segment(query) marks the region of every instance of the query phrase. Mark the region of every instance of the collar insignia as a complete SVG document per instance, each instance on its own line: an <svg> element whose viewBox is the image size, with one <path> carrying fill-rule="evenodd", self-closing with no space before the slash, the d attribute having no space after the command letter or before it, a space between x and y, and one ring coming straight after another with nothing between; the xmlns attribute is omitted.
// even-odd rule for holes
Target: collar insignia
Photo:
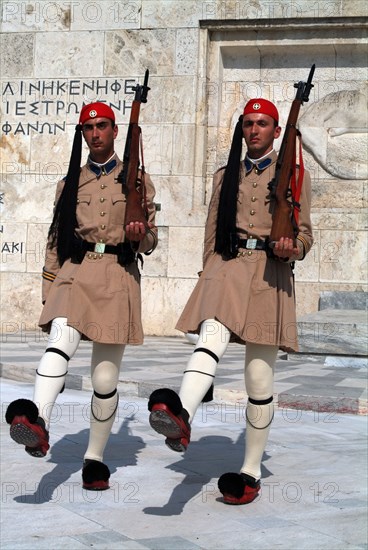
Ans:
<svg viewBox="0 0 368 550"><path fill-rule="evenodd" d="M100 177L102 173L103 172L107 174L111 173L114 168L116 167L117 163L116 159L115 158L101 166L98 166L90 161L90 159L88 159L88 168L98 177Z"/></svg>
<svg viewBox="0 0 368 550"><path fill-rule="evenodd" d="M246 174L250 173L253 168L257 168L257 170L261 172L262 171L266 169L272 162L272 159L268 157L264 159L258 163L254 163L249 160L248 157L245 157L244 162L246 173Z"/></svg>

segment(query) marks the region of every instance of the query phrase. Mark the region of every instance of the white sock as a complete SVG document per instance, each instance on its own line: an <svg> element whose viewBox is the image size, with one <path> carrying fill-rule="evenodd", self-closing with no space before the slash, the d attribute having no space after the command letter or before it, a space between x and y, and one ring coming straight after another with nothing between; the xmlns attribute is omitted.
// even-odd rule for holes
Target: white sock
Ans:
<svg viewBox="0 0 368 550"><path fill-rule="evenodd" d="M263 454L267 443L273 416L274 406L273 401L267 405L253 404L248 401L246 412L247 419L246 424L246 446L245 459L240 472L246 473L252 476L258 481L261 476L261 463Z"/></svg>
<svg viewBox="0 0 368 550"><path fill-rule="evenodd" d="M110 397L106 398L106 395L102 398L98 396L94 393L92 397L89 440L88 448L85 454L85 459L96 460L102 462L104 450L108 441L115 418L118 405L119 397L116 389Z"/></svg>
<svg viewBox="0 0 368 550"><path fill-rule="evenodd" d="M274 410L273 397L273 382L274 376L273 372L274 366L277 356L278 347L247 343L246 348L245 371L245 380L246 390L249 398L246 410L247 422L246 420L245 457L241 472L246 473L252 476L257 480L261 478L261 463L263 454L267 443Z"/></svg>

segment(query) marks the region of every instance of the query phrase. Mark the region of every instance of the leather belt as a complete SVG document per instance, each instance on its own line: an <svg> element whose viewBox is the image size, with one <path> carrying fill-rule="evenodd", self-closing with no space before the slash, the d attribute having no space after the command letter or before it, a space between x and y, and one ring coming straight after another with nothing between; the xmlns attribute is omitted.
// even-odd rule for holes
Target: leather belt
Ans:
<svg viewBox="0 0 368 550"><path fill-rule="evenodd" d="M85 241L83 241L82 247L84 251L92 251L98 254L102 254L104 253L117 255L121 250L121 246L110 245L103 243L92 243Z"/></svg>
<svg viewBox="0 0 368 550"><path fill-rule="evenodd" d="M267 246L265 242L265 241L257 239L252 238L244 239L240 239L239 237L238 242L238 248L240 248L248 250L266 250Z"/></svg>
<svg viewBox="0 0 368 550"><path fill-rule="evenodd" d="M103 243L94 243L88 242L77 237L75 240L73 249L71 255L71 259L72 263L81 264L85 256L86 252L94 252L93 259L102 258L103 254L109 254L116 255L118 264L125 267L138 259L142 262L141 255L136 253L128 242L123 242L116 245L111 245Z"/></svg>

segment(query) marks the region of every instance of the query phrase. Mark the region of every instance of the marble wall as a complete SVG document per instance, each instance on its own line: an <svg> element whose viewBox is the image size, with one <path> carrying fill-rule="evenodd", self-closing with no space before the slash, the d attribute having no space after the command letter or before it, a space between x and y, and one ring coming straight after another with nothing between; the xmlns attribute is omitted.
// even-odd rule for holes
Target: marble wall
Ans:
<svg viewBox="0 0 368 550"><path fill-rule="evenodd" d="M0 194L2 333L35 328L40 312L40 281L46 234L50 221L56 181L66 173L74 130L82 102L105 100L116 110L119 129L117 152L122 154L135 81L142 82L146 67L150 72L148 103L142 106L141 116L146 166L156 184L160 241L157 251L146 259L142 273L144 326L147 334L176 335L175 322L197 280L201 264L203 231L213 172L226 161L233 128L246 100L261 95L277 102L284 125L295 93L293 83L307 78L311 64L317 64L310 101L302 107L299 120L304 139L304 160L314 179L312 212L316 242L307 259L296 267L298 315L317 311L320 292L328 290L366 290L367 242L365 218L367 173L366 2L358 0L131 0L27 0L2 1L1 42L1 185Z"/></svg>

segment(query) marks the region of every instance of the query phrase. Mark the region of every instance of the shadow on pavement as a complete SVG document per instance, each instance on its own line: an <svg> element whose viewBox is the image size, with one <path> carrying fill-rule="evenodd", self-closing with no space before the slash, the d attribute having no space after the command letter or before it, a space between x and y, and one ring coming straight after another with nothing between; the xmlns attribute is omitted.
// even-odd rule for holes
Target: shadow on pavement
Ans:
<svg viewBox="0 0 368 550"><path fill-rule="evenodd" d="M230 437L216 436L203 437L197 441L192 441L182 459L166 467L169 469L184 475L180 484L175 487L167 503L161 507L147 507L142 509L145 514L161 516L169 516L180 515L188 502L193 499L201 499L202 502L206 502L209 495L218 493L217 480L224 472L239 472L244 459L244 448L245 430L244 428L235 443ZM262 478L267 478L273 474L262 464ZM268 460L269 456L264 452L263 461Z"/></svg>
<svg viewBox="0 0 368 550"><path fill-rule="evenodd" d="M16 496L14 501L25 504L40 504L58 499L58 489L61 485L66 486L70 485L70 491L77 484L80 488L82 480L80 476L80 481L68 481L72 475L79 471L81 475L84 452L88 444L89 429L84 429L78 433L65 435L49 449L50 455L47 463L57 464L52 471L45 474L37 485L35 492ZM124 420L118 433L112 433L108 441L105 461L109 462L110 455L109 450L113 451L114 447L121 448L124 444L124 453L114 453L113 461L114 465L109 467L111 475L116 472L117 468L137 464L137 456L145 446L142 438L137 436L133 436L129 427L130 423L134 421L134 416L130 416Z"/></svg>

